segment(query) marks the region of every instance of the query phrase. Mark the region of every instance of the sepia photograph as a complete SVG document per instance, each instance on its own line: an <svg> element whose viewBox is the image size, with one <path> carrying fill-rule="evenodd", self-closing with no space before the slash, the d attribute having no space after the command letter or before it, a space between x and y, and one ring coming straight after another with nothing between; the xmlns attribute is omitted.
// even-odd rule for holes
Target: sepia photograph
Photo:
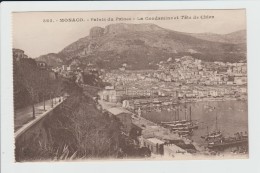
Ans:
<svg viewBox="0 0 260 173"><path fill-rule="evenodd" d="M109 160L117 161L130 160L186 160L249 159L248 102L247 57L247 32L246 9L214 9L207 10L188 10L90 11L36 12L12 12L13 100L14 120L15 162L55 162L64 161L68 162L100 160L104 161Z"/></svg>

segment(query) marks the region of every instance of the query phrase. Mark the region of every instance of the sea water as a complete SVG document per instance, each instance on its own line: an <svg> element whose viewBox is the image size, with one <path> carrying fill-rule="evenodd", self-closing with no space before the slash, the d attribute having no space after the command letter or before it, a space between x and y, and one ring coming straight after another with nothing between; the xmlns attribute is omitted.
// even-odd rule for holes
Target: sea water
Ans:
<svg viewBox="0 0 260 173"><path fill-rule="evenodd" d="M188 120L190 117L190 109L191 111L191 119L198 121L199 128L193 132L191 139L201 145L205 144L205 140L200 137L207 134L207 126L209 132L213 131L217 129L220 130L225 137L234 136L234 133L239 132L243 132L248 131L248 110L247 101L210 101L208 102L198 102L182 104L179 105L179 119L185 119L185 109L186 111L186 116ZM163 110L160 112L155 112L157 111L144 113L143 112L142 116L147 119L157 123L164 121L174 121L177 117L174 115L178 114L177 107L176 105L175 109L169 111Z"/></svg>

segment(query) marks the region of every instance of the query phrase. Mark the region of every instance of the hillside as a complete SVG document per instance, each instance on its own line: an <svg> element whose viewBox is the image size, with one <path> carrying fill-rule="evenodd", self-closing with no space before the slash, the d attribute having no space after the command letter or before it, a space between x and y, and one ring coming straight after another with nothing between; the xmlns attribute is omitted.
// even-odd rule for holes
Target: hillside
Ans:
<svg viewBox="0 0 260 173"><path fill-rule="evenodd" d="M209 33L197 33L199 34L192 33L188 34L188 35L201 39L216 42L228 43L237 44L242 44L246 43L246 30L241 30L227 34L222 34L224 35L219 34Z"/></svg>
<svg viewBox="0 0 260 173"><path fill-rule="evenodd" d="M89 35L80 39L64 48L62 51L57 54L50 54L39 57L42 60L48 62L52 65L70 64L76 61L82 66L86 66L90 63L99 68L112 69L119 68L125 63L128 69L142 69L157 68L156 64L162 60L166 60L170 57L174 58L178 58L184 55L193 55L198 58L208 61L224 61L235 62L245 59L246 47L240 32L218 36L211 34L212 36L208 38L207 34L193 34L178 32L162 28L153 24L111 24L104 28L98 27L93 27L90 31Z"/></svg>
<svg viewBox="0 0 260 173"><path fill-rule="evenodd" d="M61 55L60 54L50 53L46 55L43 55L37 58L37 60L46 62L48 65L54 66L58 66L62 64L63 64L63 60Z"/></svg>

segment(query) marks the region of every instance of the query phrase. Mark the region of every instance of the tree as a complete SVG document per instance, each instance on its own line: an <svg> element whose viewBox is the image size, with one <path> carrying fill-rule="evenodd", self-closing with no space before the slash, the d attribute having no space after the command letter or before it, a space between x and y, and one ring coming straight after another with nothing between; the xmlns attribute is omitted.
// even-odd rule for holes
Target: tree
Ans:
<svg viewBox="0 0 260 173"><path fill-rule="evenodd" d="M95 158L99 158L113 156L117 157L119 150L120 123L115 119L103 116L101 112L95 108L95 104L93 100L85 96L79 95L75 95L69 97L64 103L64 108L62 114L70 120L70 122L66 124L61 124L60 128L64 129L72 134L73 138L76 142L77 154L78 157L83 158L81 157L88 158L90 157Z"/></svg>
<svg viewBox="0 0 260 173"><path fill-rule="evenodd" d="M32 115L34 119L35 117L35 102L37 101L40 88L39 75L39 70L34 60L30 59L23 59L25 60L21 60L19 63L18 69L20 73L20 80L30 95L31 99L31 104L33 112Z"/></svg>
<svg viewBox="0 0 260 173"><path fill-rule="evenodd" d="M50 93L52 101L52 106L53 108L53 104L56 103L56 100L52 100L58 96L61 96L64 91L63 83L62 79L58 78L56 79L49 79L48 84L49 84L48 86Z"/></svg>
<svg viewBox="0 0 260 173"><path fill-rule="evenodd" d="M48 73L49 73L48 71L44 70L39 70L39 77L40 87L40 91L42 95L43 101L43 110L46 110L46 104L45 102L47 94L48 96L49 91L48 91L50 88L50 78Z"/></svg>

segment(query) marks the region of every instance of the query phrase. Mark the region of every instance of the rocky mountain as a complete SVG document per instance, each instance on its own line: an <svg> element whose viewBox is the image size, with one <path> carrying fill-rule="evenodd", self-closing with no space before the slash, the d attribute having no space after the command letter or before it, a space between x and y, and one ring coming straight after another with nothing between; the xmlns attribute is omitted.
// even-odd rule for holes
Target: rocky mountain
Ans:
<svg viewBox="0 0 260 173"><path fill-rule="evenodd" d="M245 52L246 54L245 36L244 32L240 31L224 35L210 34L192 34L174 31L162 28L153 24L111 24L104 28L98 27L93 27L90 31L88 36L80 39L64 48L62 51L57 54L50 54L39 57L42 60L53 65L68 64L75 63L85 66L92 64L98 68L113 69L122 67L122 63L127 69L142 69L157 68L157 63L168 59L169 58L178 58L185 55L191 55L197 58L208 61L225 61L234 62L246 59Z"/></svg>

